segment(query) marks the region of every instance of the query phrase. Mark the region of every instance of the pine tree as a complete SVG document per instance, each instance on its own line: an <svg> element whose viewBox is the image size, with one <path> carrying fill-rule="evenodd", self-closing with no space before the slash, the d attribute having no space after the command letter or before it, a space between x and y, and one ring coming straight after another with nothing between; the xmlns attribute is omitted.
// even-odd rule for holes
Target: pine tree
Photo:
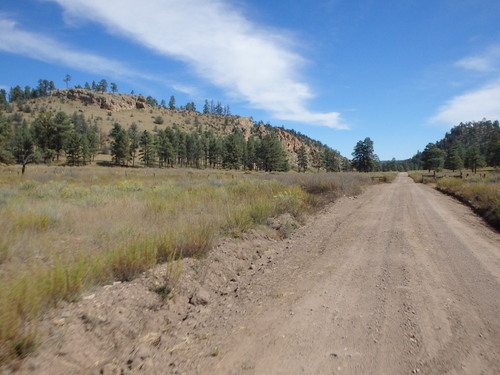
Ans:
<svg viewBox="0 0 500 375"><path fill-rule="evenodd" d="M367 172L374 171L376 168L377 156L374 154L373 141L368 137L362 141L358 141L356 145L352 154L353 158L352 163L357 170L361 172Z"/></svg>
<svg viewBox="0 0 500 375"><path fill-rule="evenodd" d="M470 169L475 173L477 172L477 168L481 168L485 166L487 164L486 163L477 146L472 146L467 150L464 165L465 163L465 167Z"/></svg>
<svg viewBox="0 0 500 375"><path fill-rule="evenodd" d="M493 167L500 166L500 133L498 133L493 137L492 137L488 144L487 151L487 161L488 165Z"/></svg>
<svg viewBox="0 0 500 375"><path fill-rule="evenodd" d="M126 131L122 128L120 124L115 123L113 128L110 133L110 137L114 139L111 143L111 152L112 158L114 163L118 165L125 165L128 161L130 157L130 141Z"/></svg>
<svg viewBox="0 0 500 375"><path fill-rule="evenodd" d="M14 158L11 150L10 143L11 139L13 135L13 129L12 125L2 113L0 113L0 163L4 163L8 164L14 161Z"/></svg>
<svg viewBox="0 0 500 375"><path fill-rule="evenodd" d="M246 143L246 148L244 158L244 165L245 169L250 170L254 170L256 166L257 162L257 156L256 154L258 145L254 137L250 137Z"/></svg>
<svg viewBox="0 0 500 375"><path fill-rule="evenodd" d="M70 74L66 74L66 75L63 81L66 83L66 87L68 88L68 85L72 78Z"/></svg>
<svg viewBox="0 0 500 375"><path fill-rule="evenodd" d="M77 166L83 162L84 154L82 136L73 130L68 133L65 145L65 151L68 165Z"/></svg>
<svg viewBox="0 0 500 375"><path fill-rule="evenodd" d="M224 146L223 167L231 169L240 169L242 165L243 161L244 145L244 138L240 132L230 133L225 139L224 142Z"/></svg>
<svg viewBox="0 0 500 375"><path fill-rule="evenodd" d="M127 132L130 142L129 153L130 151L130 159L132 162L132 166L135 166L135 160L137 156L137 150L138 152L140 138L137 125L134 121L130 126Z"/></svg>
<svg viewBox="0 0 500 375"><path fill-rule="evenodd" d="M328 148L323 151L322 156L322 164L326 171L329 172L338 172L340 169L340 165L339 160L335 152Z"/></svg>
<svg viewBox="0 0 500 375"><path fill-rule="evenodd" d="M103 79L97 84L98 91L104 92L102 93L107 92L108 86L108 82L104 79Z"/></svg>
<svg viewBox="0 0 500 375"><path fill-rule="evenodd" d="M268 133L262 140L259 147L258 152L258 162L260 169L264 170L268 172L273 171L285 171L289 170L288 160L287 159L286 154L276 134L274 133Z"/></svg>
<svg viewBox="0 0 500 375"><path fill-rule="evenodd" d="M159 130L157 137L157 149L160 167L173 167L174 162L175 158L174 150L168 135L165 130Z"/></svg>
<svg viewBox="0 0 500 375"><path fill-rule="evenodd" d="M174 110L176 108L175 103L175 97L173 95L170 97L169 104L169 109Z"/></svg>
<svg viewBox="0 0 500 375"><path fill-rule="evenodd" d="M443 166L444 162L444 156L443 151L439 148L433 143L429 143L426 147L422 153L423 168L429 170L429 172L432 170L437 171L441 170Z"/></svg>
<svg viewBox="0 0 500 375"><path fill-rule="evenodd" d="M304 145L301 145L301 146L298 151L297 155L298 161L298 169L300 173L300 171L301 169L304 173L307 169L308 165L308 159L306 150Z"/></svg>
<svg viewBox="0 0 500 375"><path fill-rule="evenodd" d="M156 157L156 148L154 142L153 136L149 131L145 130L142 134L139 142L140 148L140 155L142 160L146 167L152 167L155 161Z"/></svg>
<svg viewBox="0 0 500 375"><path fill-rule="evenodd" d="M454 170L453 171L457 170L461 170L464 166L464 162L460 155L458 148L459 147L453 147L448 150L445 160L444 165L446 169Z"/></svg>
<svg viewBox="0 0 500 375"><path fill-rule="evenodd" d="M209 140L209 163L212 168L217 168L220 164L222 156L222 149L221 138L211 137Z"/></svg>
<svg viewBox="0 0 500 375"><path fill-rule="evenodd" d="M22 166L22 174L24 175L26 168L27 164L33 162L35 158L34 147L34 143L32 131L29 127L27 122L23 121L22 125L17 127L15 131L14 140L14 145L15 155L17 160ZM1 125L1 118L0 120L0 127Z"/></svg>

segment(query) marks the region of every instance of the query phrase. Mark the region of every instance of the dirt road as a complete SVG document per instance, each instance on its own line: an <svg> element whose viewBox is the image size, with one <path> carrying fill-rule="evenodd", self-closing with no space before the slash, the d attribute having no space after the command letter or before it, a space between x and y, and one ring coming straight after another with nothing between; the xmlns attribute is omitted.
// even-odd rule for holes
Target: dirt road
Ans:
<svg viewBox="0 0 500 375"><path fill-rule="evenodd" d="M500 235L489 228L467 208L427 186L416 184L402 173L393 184L373 186L356 199L343 198L313 219L290 239L283 242L265 242L246 247L252 254L257 246L259 257L241 256L242 262L235 276L204 276L210 296L209 304L191 304L177 321L169 319L170 328L166 328L161 315L183 310L178 306L189 306L187 298L170 307L144 308L143 304L127 302L133 298L120 298L119 309L133 311L112 328L114 317L104 316L101 330L98 323L88 330L73 327L70 316L80 317L83 310L88 321L92 302L97 309L117 304L108 302L111 288L74 307L66 307L64 328L60 336L67 344L61 356L55 351L42 354L23 368L38 372L85 373L84 369L106 374L115 371L154 374L449 374L500 374ZM148 348L138 345L140 337L155 329L158 333ZM131 334L127 321L142 319L141 329ZM72 344L77 352L96 357L87 362L69 349ZM205 266L222 261L219 253L206 262ZM95 350L85 350L85 343L91 343ZM129 336L117 334L125 329Z"/></svg>
<svg viewBox="0 0 500 375"><path fill-rule="evenodd" d="M289 262L288 268L293 270L279 278L268 294L276 298L268 298L241 322L241 329L230 335L221 347L224 351L208 373L226 374L446 374L500 374L500 237L486 227L463 206L425 186L416 184L402 174L392 185L376 187L358 198L356 203L344 202L326 215L292 245L295 251L308 253L303 263Z"/></svg>

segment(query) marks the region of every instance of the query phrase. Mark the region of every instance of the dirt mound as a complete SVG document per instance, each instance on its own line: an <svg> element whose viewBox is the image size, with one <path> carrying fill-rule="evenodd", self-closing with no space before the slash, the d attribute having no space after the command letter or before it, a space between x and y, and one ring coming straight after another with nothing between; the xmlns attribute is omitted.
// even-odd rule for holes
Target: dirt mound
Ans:
<svg viewBox="0 0 500 375"><path fill-rule="evenodd" d="M245 290L249 279L268 271L273 262L273 257L278 256L281 233L279 224L276 229L266 228L244 235L239 239L222 239L206 259L186 259L159 266L131 282L125 283L117 282L99 288L85 295L76 303L63 303L44 317L41 330L43 342L37 353L20 364L19 373L56 374L116 374L140 371L149 374L157 373L154 365L161 354L162 362L166 361L173 373L187 359L170 361L170 357L175 358L177 352L183 352L196 343L206 341L214 328L212 321L215 315L224 330L229 330L233 325L223 317L232 304L226 305L226 298L238 298ZM203 354L207 356L214 355L218 352L216 347ZM290 219L282 219L285 223L291 223Z"/></svg>

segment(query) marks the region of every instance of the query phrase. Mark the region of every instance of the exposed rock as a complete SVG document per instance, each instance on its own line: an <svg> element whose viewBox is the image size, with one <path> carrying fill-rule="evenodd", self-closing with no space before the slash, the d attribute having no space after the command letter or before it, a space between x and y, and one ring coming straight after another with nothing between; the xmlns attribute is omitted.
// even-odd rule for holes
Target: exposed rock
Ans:
<svg viewBox="0 0 500 375"><path fill-rule="evenodd" d="M102 109L113 111L117 111L135 109L145 109L147 106L145 97L141 95L130 95L114 93L101 93L89 90L72 88L70 89L62 89L53 91L52 96L74 100L78 100L86 104L98 105Z"/></svg>
<svg viewBox="0 0 500 375"><path fill-rule="evenodd" d="M209 292L202 288L199 288L193 295L190 300L191 305L206 305L208 304L210 300L210 296Z"/></svg>

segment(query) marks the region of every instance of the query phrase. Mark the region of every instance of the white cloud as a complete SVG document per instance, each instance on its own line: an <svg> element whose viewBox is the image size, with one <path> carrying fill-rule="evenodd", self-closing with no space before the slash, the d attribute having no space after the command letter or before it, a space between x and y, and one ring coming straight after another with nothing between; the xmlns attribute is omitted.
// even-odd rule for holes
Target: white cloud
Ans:
<svg viewBox="0 0 500 375"><path fill-rule="evenodd" d="M474 56L470 56L460 60L455 63L455 65L463 68L480 72L489 72L498 71L500 67L500 46L494 45L488 48L484 53Z"/></svg>
<svg viewBox="0 0 500 375"><path fill-rule="evenodd" d="M430 123L445 123L451 125L456 125L461 122L474 121L478 121L484 118L491 120L500 120L500 79L494 83L455 97L450 100L440 107L437 114L430 119Z"/></svg>
<svg viewBox="0 0 500 375"><path fill-rule="evenodd" d="M88 53L78 52L63 44L51 38L35 33L24 31L19 29L14 21L4 18L0 18L0 50L25 56L35 59L51 63L57 62L69 66L85 71L97 72L108 75L115 75L125 76L134 73L122 64L99 56Z"/></svg>
<svg viewBox="0 0 500 375"><path fill-rule="evenodd" d="M306 109L306 102L313 97L309 86L301 81L299 72L305 61L302 57L291 50L292 41L274 30L266 29L251 22L227 1L221 0L150 0L139 4L134 0L48 0L58 3L64 8L68 19L81 18L100 23L108 28L109 32L127 37L169 58L175 58L188 64L201 77L237 98L248 102L251 106L268 111L277 119L306 122L311 124L336 128L347 128L341 123L339 112L315 113Z"/></svg>
<svg viewBox="0 0 500 375"><path fill-rule="evenodd" d="M129 80L135 78L139 78L157 82L162 80L160 78L145 74L134 70L120 62L87 52L78 51L69 46L54 39L40 34L20 29L16 22L0 14L0 51L16 54L24 56L49 63L53 63L70 67L74 69L117 78L124 80ZM193 93L193 89L187 86L180 86L179 91ZM175 86L172 82L164 81L163 83L170 86Z"/></svg>

